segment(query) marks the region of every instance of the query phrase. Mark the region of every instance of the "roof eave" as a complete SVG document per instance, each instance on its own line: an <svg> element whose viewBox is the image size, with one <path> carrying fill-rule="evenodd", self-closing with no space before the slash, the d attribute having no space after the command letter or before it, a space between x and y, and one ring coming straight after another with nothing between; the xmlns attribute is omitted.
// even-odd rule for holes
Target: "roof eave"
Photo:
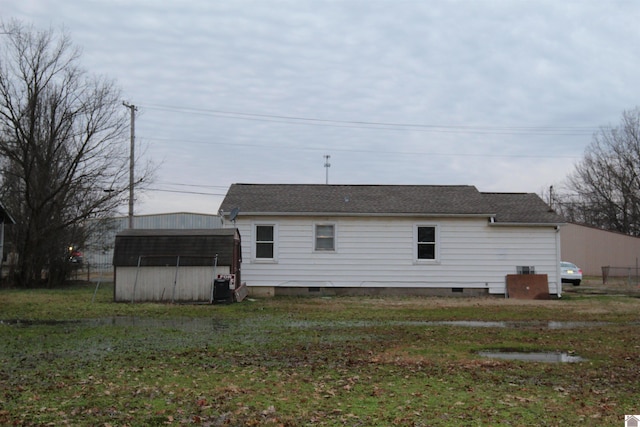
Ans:
<svg viewBox="0 0 640 427"><path fill-rule="evenodd" d="M485 218L495 216L495 214L481 213L463 214L441 213L369 213L365 212L361 213L347 212L242 212L240 216L284 216L288 217L295 216L329 216L352 217L432 217L471 218ZM225 212L222 214L225 218L229 218L229 212Z"/></svg>
<svg viewBox="0 0 640 427"><path fill-rule="evenodd" d="M492 222L488 225L493 226L517 226L538 227L557 227L561 226L565 224L564 222Z"/></svg>

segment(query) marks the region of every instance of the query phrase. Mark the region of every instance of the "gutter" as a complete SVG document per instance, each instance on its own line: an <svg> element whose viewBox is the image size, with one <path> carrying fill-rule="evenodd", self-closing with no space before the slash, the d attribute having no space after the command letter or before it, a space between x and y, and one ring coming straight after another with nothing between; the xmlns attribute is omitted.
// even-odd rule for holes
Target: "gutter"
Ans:
<svg viewBox="0 0 640 427"><path fill-rule="evenodd" d="M306 216L325 216L348 217L401 217L405 218L412 217L419 217L440 218L444 217L451 218L485 218L492 215L484 213L462 214L440 213L377 213L365 212L361 213L345 212L242 212L242 216L276 216L283 217ZM221 215L225 217L229 217L229 212L222 212Z"/></svg>
<svg viewBox="0 0 640 427"><path fill-rule="evenodd" d="M565 225L565 223L538 223L516 222L503 222L497 223L492 217L488 225L493 226L512 226L510 227L516 226L539 227L554 227L559 229L560 226Z"/></svg>

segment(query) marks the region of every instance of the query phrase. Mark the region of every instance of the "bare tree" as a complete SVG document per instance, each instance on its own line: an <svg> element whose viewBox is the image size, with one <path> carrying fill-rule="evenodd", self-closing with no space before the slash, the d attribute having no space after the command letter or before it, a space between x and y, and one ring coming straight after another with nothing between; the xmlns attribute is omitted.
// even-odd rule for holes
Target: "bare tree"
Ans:
<svg viewBox="0 0 640 427"><path fill-rule="evenodd" d="M1 24L0 63L0 164L2 174L1 197L17 222L10 234L19 260L14 278L19 286L29 286L40 279L43 268L63 273L49 276L56 282L62 278L69 244L82 242L86 219L110 215L127 200L128 176L128 142L126 136L128 117L123 107L119 91L112 81L90 75L79 66L79 52L64 32L38 31L17 21Z"/></svg>
<svg viewBox="0 0 640 427"><path fill-rule="evenodd" d="M562 211L568 219L602 228L640 237L640 108L623 112L620 124L616 127L604 127L595 134L591 143L586 150L584 158L576 166L575 170L568 178L568 189L576 195L570 197L565 196L561 203Z"/></svg>

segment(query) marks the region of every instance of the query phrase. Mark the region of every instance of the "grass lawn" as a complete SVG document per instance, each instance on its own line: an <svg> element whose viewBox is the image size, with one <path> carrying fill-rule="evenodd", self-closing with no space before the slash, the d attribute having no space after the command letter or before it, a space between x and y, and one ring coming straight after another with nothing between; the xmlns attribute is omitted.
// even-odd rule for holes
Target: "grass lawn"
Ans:
<svg viewBox="0 0 640 427"><path fill-rule="evenodd" d="M493 298L284 298L249 300L231 305L113 304L113 286L102 286L94 297L94 288L81 285L60 290L0 290L0 425L72 425L133 426L162 425L253 426L485 426L575 425L588 426L624 426L624 414L640 414L640 301L639 297L566 294L561 300L528 301ZM484 350L563 352L586 359L576 363L531 362L483 358L477 352Z"/></svg>

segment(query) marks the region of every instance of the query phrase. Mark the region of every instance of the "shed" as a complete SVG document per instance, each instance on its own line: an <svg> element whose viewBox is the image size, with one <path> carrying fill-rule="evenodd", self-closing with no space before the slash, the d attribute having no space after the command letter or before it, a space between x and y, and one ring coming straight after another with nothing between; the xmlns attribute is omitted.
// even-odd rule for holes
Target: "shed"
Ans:
<svg viewBox="0 0 640 427"><path fill-rule="evenodd" d="M241 240L239 232L236 228L222 229L148 229L144 230L128 229L116 234L113 262L114 268L114 300L131 302L152 301L183 302L213 302L216 279L227 280L231 298L242 299L240 270L241 260Z"/></svg>

